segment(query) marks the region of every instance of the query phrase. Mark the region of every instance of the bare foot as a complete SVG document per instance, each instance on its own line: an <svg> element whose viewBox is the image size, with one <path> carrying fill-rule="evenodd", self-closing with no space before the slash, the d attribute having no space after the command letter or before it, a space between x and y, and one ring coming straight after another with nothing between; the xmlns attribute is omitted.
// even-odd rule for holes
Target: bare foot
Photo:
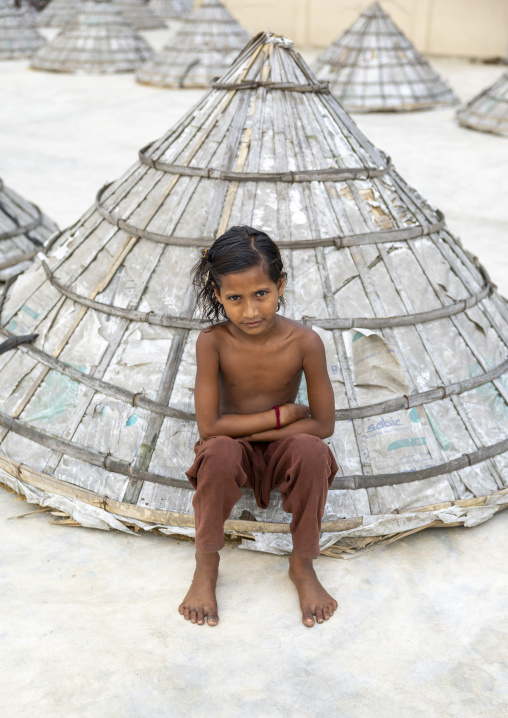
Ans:
<svg viewBox="0 0 508 718"><path fill-rule="evenodd" d="M206 618L209 626L216 626L219 620L215 590L218 576L218 570L220 558L218 553L203 553L196 551L196 568L191 586L186 596L178 609L185 619L203 626Z"/></svg>
<svg viewBox="0 0 508 718"><path fill-rule="evenodd" d="M305 626L310 627L314 626L315 622L313 617L315 614L317 623L321 623L331 617L338 606L337 601L330 596L319 581L313 567L313 559L305 558L294 553L292 553L289 558L290 565L289 572L289 576L297 588L302 612L302 620Z"/></svg>

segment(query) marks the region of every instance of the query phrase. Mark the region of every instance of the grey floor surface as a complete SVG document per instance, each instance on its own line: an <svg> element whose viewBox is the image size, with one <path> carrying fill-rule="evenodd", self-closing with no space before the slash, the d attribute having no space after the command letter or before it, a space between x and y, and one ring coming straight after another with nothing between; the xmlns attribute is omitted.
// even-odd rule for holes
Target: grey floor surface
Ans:
<svg viewBox="0 0 508 718"><path fill-rule="evenodd" d="M52 525L47 514L13 519L32 508L12 495L0 492L0 561L3 599L0 620L2 659L0 702L3 716L162 718L186 716L232 718L324 717L357 718L502 718L508 710L508 612L506 558L508 511L475 528L432 529L347 561L320 558L316 561L319 577L339 602L339 610L329 622L311 629L301 625L296 594L287 577L286 558L225 548L222 553L219 589L220 623L215 629L186 623L176 611L192 576L193 544L156 536L137 536Z"/></svg>

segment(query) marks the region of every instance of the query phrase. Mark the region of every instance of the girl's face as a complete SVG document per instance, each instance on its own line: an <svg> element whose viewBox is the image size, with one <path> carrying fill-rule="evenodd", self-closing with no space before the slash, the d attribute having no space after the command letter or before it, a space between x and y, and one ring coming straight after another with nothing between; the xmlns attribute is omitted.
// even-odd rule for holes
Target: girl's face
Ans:
<svg viewBox="0 0 508 718"><path fill-rule="evenodd" d="M257 265L249 268L241 272L224 275L221 279L220 289L215 289L216 298L223 306L229 320L243 332L253 336L264 334L274 324L279 298L283 294L284 284L284 279L279 279L277 284L268 276L263 265Z"/></svg>

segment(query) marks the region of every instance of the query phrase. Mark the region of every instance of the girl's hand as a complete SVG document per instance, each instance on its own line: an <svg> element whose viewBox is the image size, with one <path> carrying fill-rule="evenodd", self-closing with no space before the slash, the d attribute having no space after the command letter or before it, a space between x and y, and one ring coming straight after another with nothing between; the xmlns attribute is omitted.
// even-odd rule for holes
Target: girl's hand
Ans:
<svg viewBox="0 0 508 718"><path fill-rule="evenodd" d="M310 415L309 407L305 405L290 403L289 402L280 406L280 423L281 427L309 417Z"/></svg>

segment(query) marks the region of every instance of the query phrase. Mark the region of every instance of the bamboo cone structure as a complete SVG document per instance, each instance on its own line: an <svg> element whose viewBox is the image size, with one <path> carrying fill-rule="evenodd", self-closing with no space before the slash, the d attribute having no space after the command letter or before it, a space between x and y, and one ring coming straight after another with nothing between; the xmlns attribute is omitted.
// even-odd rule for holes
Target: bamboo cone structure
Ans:
<svg viewBox="0 0 508 718"><path fill-rule="evenodd" d="M329 82L331 91L347 110L353 112L372 112L421 110L457 104L458 100L449 86L436 72L385 12L376 1L358 19L351 27L318 57L314 69L318 78Z"/></svg>
<svg viewBox="0 0 508 718"><path fill-rule="evenodd" d="M37 19L37 24L42 27L48 27L63 28L75 20L76 16L80 11L83 5L83 0L50 0L49 4L41 11Z"/></svg>
<svg viewBox="0 0 508 718"><path fill-rule="evenodd" d="M35 69L54 72L100 74L126 72L132 72L143 62L152 55L152 50L148 44L125 19L116 6L107 0L87 0L73 22L65 28L49 43L33 57L31 67Z"/></svg>
<svg viewBox="0 0 508 718"><path fill-rule="evenodd" d="M160 17L170 20L181 20L189 11L182 1L183 0L150 0L148 7Z"/></svg>
<svg viewBox="0 0 508 718"><path fill-rule="evenodd" d="M457 116L458 122L464 127L490 133L508 135L508 72L505 72L496 82L477 95L464 107L459 109Z"/></svg>
<svg viewBox="0 0 508 718"><path fill-rule="evenodd" d="M15 7L14 0L0 0L0 60L8 60L22 58L31 56L41 47L45 44L45 40L35 28L27 10Z"/></svg>
<svg viewBox="0 0 508 718"><path fill-rule="evenodd" d="M192 490L183 473L193 461L193 445L198 437L194 413L195 342L201 327L189 272L201 253L230 226L245 223L269 232L279 242L288 276L288 315L313 327L323 339L336 403L336 429L327 442L341 465L326 502L321 547L329 554L431 526L481 523L508 504L508 310L483 268L448 230L443 216L398 175L387 156L373 145L285 39L262 33L252 40L228 71L187 115L160 139L142 148L137 161L122 177L101 189L92 208L56 241L46 257L18 278L5 296L0 316L2 338L13 341L38 332L38 338L0 355L0 481L36 502L57 507L84 525L124 529L128 525L193 536ZM260 510L247 489L225 526L228 535L241 536L246 548L279 552L290 551L289 520L275 491L268 510ZM299 398L307 401L304 383Z"/></svg>
<svg viewBox="0 0 508 718"><path fill-rule="evenodd" d="M29 24L33 27L37 27L37 22L39 13L34 6L28 2L22 2L21 5L17 5L17 0L13 0L14 7L18 7L26 12L27 19Z"/></svg>
<svg viewBox="0 0 508 718"><path fill-rule="evenodd" d="M129 23L137 30L163 29L167 26L162 17L157 14L153 9L141 0L115 0L115 4Z"/></svg>
<svg viewBox="0 0 508 718"><path fill-rule="evenodd" d="M225 72L238 53L249 39L249 34L236 21L219 0L205 0L200 7L183 19L180 27L163 50L139 69L136 79L141 83L171 88L177 87L184 88L207 87L212 79L219 76Z"/></svg>
<svg viewBox="0 0 508 718"><path fill-rule="evenodd" d="M7 188L0 178L0 282L3 282L24 270L37 253L42 250L49 237L58 230L58 226L35 205L25 200L11 189Z"/></svg>

